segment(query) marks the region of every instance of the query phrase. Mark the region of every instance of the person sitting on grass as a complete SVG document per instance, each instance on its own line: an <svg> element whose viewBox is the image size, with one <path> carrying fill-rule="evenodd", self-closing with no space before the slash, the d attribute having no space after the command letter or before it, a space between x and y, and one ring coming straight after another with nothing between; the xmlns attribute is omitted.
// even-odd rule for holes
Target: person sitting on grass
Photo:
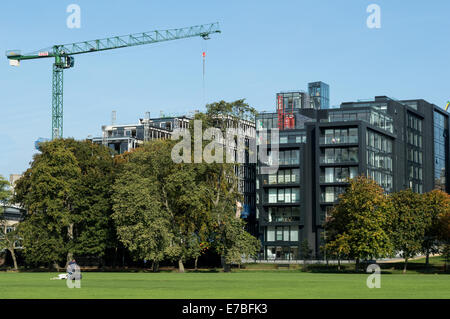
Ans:
<svg viewBox="0 0 450 319"><path fill-rule="evenodd" d="M82 276L78 265L77 264L75 259L72 259L68 264L67 271L68 272L64 274L60 274L56 277L49 278L52 280L61 280L65 279L74 280L81 280Z"/></svg>

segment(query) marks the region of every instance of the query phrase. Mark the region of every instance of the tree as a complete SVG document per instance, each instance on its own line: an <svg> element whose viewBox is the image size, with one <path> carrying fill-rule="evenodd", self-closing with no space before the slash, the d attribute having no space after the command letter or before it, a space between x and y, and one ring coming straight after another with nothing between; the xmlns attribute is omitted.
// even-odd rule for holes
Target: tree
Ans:
<svg viewBox="0 0 450 319"><path fill-rule="evenodd" d="M425 210L423 211L425 219L425 221L427 224L423 241L422 242L422 252L426 254L426 266L428 267L429 263L429 259L430 253L438 253L440 244L439 237L439 216L444 214L450 210L450 195L440 190L435 189L433 191L423 194L424 198Z"/></svg>
<svg viewBox="0 0 450 319"><path fill-rule="evenodd" d="M157 239L160 244L153 247L153 252L145 258L159 262L165 258L177 261L180 273L184 271L184 262L190 258L195 258L202 249L199 244L204 235L209 218L205 193L207 192L206 185L202 180L204 175L199 172L203 167L186 163L175 163L171 157L171 151L175 142L167 140L157 140L147 143L142 147L129 154L128 162L124 166L115 185L114 206L114 217L122 241L128 248L132 247L136 251L146 249L130 246L130 241L126 239L129 235L121 228L124 224L129 226L123 216L142 210L136 214L133 224L146 223L146 220L161 219L157 229L149 229L146 234L137 234L133 236L146 236L148 241L157 240L151 237L163 232L168 235ZM151 198L154 207L148 207L142 208L142 198ZM134 191L141 199L128 195ZM142 239L141 244L146 245ZM145 182L147 186L141 184Z"/></svg>
<svg viewBox="0 0 450 319"><path fill-rule="evenodd" d="M234 216L229 216L223 225L223 233L219 239L221 240L219 245L217 246L224 260L224 270L229 271L231 264L236 264L240 267L243 258L252 258L256 257L260 249L260 241L250 234L244 229L245 223L243 220Z"/></svg>
<svg viewBox="0 0 450 319"><path fill-rule="evenodd" d="M0 207L0 212L3 213L3 205L5 205L9 202L12 192L11 194L10 186L9 182L2 176L0 174L0 204L2 204Z"/></svg>
<svg viewBox="0 0 450 319"><path fill-rule="evenodd" d="M341 260L344 256L348 256L350 252L349 242L348 235L344 235L338 236L327 244L327 251L329 255L334 256L337 258L338 262L338 270L341 270Z"/></svg>
<svg viewBox="0 0 450 319"><path fill-rule="evenodd" d="M234 171L236 164L228 164L223 161L212 163L198 163L192 164L192 154L186 154L191 161L178 163L171 157L176 141L156 140L144 144L144 146L130 153L120 174L116 189L125 192L123 196L115 196L114 216L117 221L119 215L123 213L125 207L135 208L139 203L135 199L125 196L139 186L142 196L149 196L153 188L145 188L140 185L139 179L143 177L151 179L151 183L156 187L152 199L159 208L168 222L169 242L158 248L164 258L178 262L179 272L184 272L184 262L191 258L197 259L203 249L200 243L205 242L212 242L215 249L220 251L227 263L232 262L241 263L241 255L252 255L257 241L244 230L244 222L236 215L238 202L242 202L242 195L238 189L238 181ZM209 112L196 114L195 120L202 120L205 129L212 126L218 128L223 132L230 127L236 127L239 117L245 117L246 111L252 109L240 100L235 102L229 103L223 101L206 106ZM136 223L142 222L143 216L138 214ZM190 144L195 140L195 135L191 134ZM117 224L119 233L122 224ZM149 209L148 214L155 215ZM195 125L191 125L192 133ZM120 189L127 186L128 190Z"/></svg>
<svg viewBox="0 0 450 319"><path fill-rule="evenodd" d="M108 227L111 211L110 195L114 169L113 159L108 148L94 144L89 141L76 141L72 139L59 139L41 144L41 153L34 156L31 166L18 181L16 185L15 201L28 211L20 231L23 238L24 255L28 262L35 264L47 264L52 263L59 268L58 263L64 258L68 261L73 258L73 254L82 255L102 256L107 246L111 235Z"/></svg>
<svg viewBox="0 0 450 319"><path fill-rule="evenodd" d="M21 239L18 233L17 226L13 227L14 226L9 226L7 221L2 214L0 216L0 250L7 249L10 253L13 260L14 269L18 271L18 266L15 251L17 244Z"/></svg>
<svg viewBox="0 0 450 319"><path fill-rule="evenodd" d="M130 162L126 164L126 168L123 173L119 175L113 188L114 192L113 198L114 204L113 208L114 210L112 217L117 228L117 233L119 238L126 248L132 252L135 259L145 259L151 261L153 270L157 272L159 263L165 258L165 251L169 245L171 240L170 224L168 215L162 208L156 181L152 175L141 166L134 163L136 162Z"/></svg>
<svg viewBox="0 0 450 319"><path fill-rule="evenodd" d="M242 195L239 191L238 184L238 179L235 173L236 166L242 165L238 163L227 163L226 156L227 152L223 152L223 156L220 163L201 164L204 179L206 183L206 195L210 206L211 216L210 226L215 248L221 255L225 271L229 271L231 262L240 264L242 259L242 255L254 255L255 248L259 251L260 244L259 241L244 230L244 223L237 214L238 204L243 201ZM232 102L221 101L213 103L207 105L207 112L196 114L195 120L202 120L203 128L212 127L218 128L224 137L228 128L238 128L242 120L254 120L256 114L256 110L248 105L243 99Z"/></svg>
<svg viewBox="0 0 450 319"><path fill-rule="evenodd" d="M359 176L349 181L349 185L344 193L339 196L339 201L332 211L330 218L325 225L327 231L327 242L324 249L336 253L339 257L343 252L347 257L356 259L356 270L359 270L359 261L362 259L373 258L377 258L389 255L392 250L392 245L390 240L388 231L391 220L392 206L384 193L382 188L373 180L363 176Z"/></svg>
<svg viewBox="0 0 450 319"><path fill-rule="evenodd" d="M301 241L300 246L300 254L304 264L305 264L306 260L310 259L312 256L312 250L309 245L309 243L307 239L305 239Z"/></svg>
<svg viewBox="0 0 450 319"><path fill-rule="evenodd" d="M425 198L420 194L414 193L411 189L407 189L398 192L391 195L391 199L394 209L394 217L392 225L391 237L393 242L395 251L401 255L405 260L403 273L406 273L408 260L416 255L421 251L425 233L429 224L429 219L426 213L423 213L426 211Z"/></svg>
<svg viewBox="0 0 450 319"><path fill-rule="evenodd" d="M18 268L17 261L15 253L16 243L21 239L18 235L17 229L8 223L4 215L4 205L8 204L11 198L11 191L9 188L9 183L1 175L0 177L0 233L0 251L6 249L9 251L13 260L14 268L16 271Z"/></svg>
<svg viewBox="0 0 450 319"><path fill-rule="evenodd" d="M450 212L448 209L446 210L441 211L438 217L438 227L437 225L438 233L438 238L443 244L443 248L442 252L445 259L445 271L447 271L447 264L450 260Z"/></svg>

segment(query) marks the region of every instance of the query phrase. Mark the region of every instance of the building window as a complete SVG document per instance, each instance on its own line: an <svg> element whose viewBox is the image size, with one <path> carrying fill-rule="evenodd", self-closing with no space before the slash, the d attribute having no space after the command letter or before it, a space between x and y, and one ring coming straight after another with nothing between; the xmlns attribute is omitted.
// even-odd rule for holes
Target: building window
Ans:
<svg viewBox="0 0 450 319"><path fill-rule="evenodd" d="M333 163L354 162L358 162L358 148L356 147L352 147L350 148L326 148L326 149L322 151L321 162L322 163Z"/></svg>
<svg viewBox="0 0 450 319"><path fill-rule="evenodd" d="M269 189L268 203L295 203L300 201L299 190L299 188L279 188L277 189Z"/></svg>
<svg viewBox="0 0 450 319"><path fill-rule="evenodd" d="M277 189L269 189L269 198L268 202L271 203L276 203L277 201Z"/></svg>

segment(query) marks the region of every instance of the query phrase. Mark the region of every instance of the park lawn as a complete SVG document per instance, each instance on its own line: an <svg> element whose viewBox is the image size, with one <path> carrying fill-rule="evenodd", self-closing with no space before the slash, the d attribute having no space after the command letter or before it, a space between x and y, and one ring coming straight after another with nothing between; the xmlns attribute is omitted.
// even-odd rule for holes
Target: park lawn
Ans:
<svg viewBox="0 0 450 319"><path fill-rule="evenodd" d="M23 299L32 298L43 299L52 298L60 299L85 298L89 299L116 298L150 298L173 299L248 298L301 299L344 298L450 298L450 275L420 274L381 274L381 288L369 289L366 285L368 274L341 274L307 273L296 271L246 271L229 273L172 273L168 272L154 273L136 273L84 272L80 290L76 288L71 289L67 288L65 280L49 280L57 273L20 273L4 272L0 273L0 299L18 298Z"/></svg>

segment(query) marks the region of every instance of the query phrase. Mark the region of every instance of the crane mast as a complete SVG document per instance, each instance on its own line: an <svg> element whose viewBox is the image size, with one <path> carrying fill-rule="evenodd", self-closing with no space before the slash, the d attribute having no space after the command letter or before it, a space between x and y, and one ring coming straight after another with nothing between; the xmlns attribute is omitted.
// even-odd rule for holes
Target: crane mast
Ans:
<svg viewBox="0 0 450 319"><path fill-rule="evenodd" d="M194 26L176 29L160 30L132 34L121 36L116 36L102 39L92 40L68 44L57 45L22 55L20 51L16 50L10 50L5 53L11 66L19 66L21 60L29 60L47 58L54 58L52 78L52 139L58 138L62 138L63 134L63 70L74 67L74 59L73 55L89 53L148 44L200 36L207 41L212 33L221 33L218 22L214 23Z"/></svg>

